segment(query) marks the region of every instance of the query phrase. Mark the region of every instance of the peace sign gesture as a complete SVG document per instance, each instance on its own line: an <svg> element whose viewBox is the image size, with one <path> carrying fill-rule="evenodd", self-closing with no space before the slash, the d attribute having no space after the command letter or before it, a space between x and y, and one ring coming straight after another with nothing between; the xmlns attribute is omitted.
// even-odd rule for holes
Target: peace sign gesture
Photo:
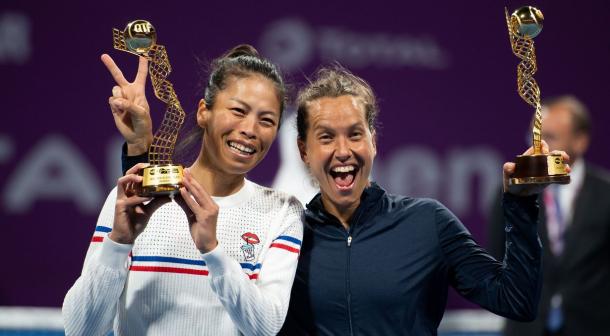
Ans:
<svg viewBox="0 0 610 336"><path fill-rule="evenodd" d="M125 139L128 147L128 155L137 155L142 154L147 151L153 139L152 130L152 122L150 116L150 109L145 94L146 79L148 71L148 60L143 57L139 57L139 64L136 79L132 82L128 82L121 71L109 55L103 53L101 60L107 68L118 85L112 88L112 97L109 98L109 102L116 126Z"/></svg>

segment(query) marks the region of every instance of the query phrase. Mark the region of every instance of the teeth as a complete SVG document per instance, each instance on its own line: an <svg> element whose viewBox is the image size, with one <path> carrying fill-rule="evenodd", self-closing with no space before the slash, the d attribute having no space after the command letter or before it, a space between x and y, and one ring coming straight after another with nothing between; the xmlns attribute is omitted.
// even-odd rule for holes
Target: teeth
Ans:
<svg viewBox="0 0 610 336"><path fill-rule="evenodd" d="M247 147L241 144L233 142L229 142L229 146L231 147L250 154L254 153L254 149L249 147Z"/></svg>
<svg viewBox="0 0 610 336"><path fill-rule="evenodd" d="M347 173L355 170L355 167L350 165L351 166L342 166L336 167L332 169L333 172L342 173Z"/></svg>

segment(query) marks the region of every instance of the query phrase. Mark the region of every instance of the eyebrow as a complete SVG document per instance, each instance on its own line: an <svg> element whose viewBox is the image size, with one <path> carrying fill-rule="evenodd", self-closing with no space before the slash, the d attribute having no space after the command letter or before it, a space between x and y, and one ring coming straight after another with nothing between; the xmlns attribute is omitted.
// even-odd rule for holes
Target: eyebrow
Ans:
<svg viewBox="0 0 610 336"><path fill-rule="evenodd" d="M229 98L229 99L245 106L247 110L252 110L251 106L245 102L235 97L234 97ZM267 114L279 117L278 113L276 113L272 111L265 110L265 111L260 112L260 114L264 115L268 115Z"/></svg>
<svg viewBox="0 0 610 336"><path fill-rule="evenodd" d="M319 122L314 124L312 128L318 130L318 129L329 130L333 130L336 128L332 127L331 123L325 122ZM350 130L357 128L367 128L360 121L348 126L347 129Z"/></svg>
<svg viewBox="0 0 610 336"><path fill-rule="evenodd" d="M233 97L229 98L229 99L234 101L245 106L247 109L251 110L251 106L245 102L237 98Z"/></svg>

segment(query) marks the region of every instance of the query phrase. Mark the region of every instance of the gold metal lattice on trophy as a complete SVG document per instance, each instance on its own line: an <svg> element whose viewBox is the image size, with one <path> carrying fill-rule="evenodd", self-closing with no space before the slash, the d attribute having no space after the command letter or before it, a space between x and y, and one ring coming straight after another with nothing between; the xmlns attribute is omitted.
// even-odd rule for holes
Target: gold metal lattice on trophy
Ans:
<svg viewBox="0 0 610 336"><path fill-rule="evenodd" d="M172 84L167 79L172 70L165 47L156 43L156 31L150 22L143 20L137 20L129 23L123 31L113 28L113 43L115 49L131 53L139 56L146 57L149 61L149 72L155 96L166 104L166 111L160 127L154 135L152 144L149 149L149 162L151 166L144 168L141 173L143 177L142 187L139 193L142 196L156 196L176 193L181 186L183 167L177 164L173 164L173 154L179 131L184 121L185 113L177 97Z"/></svg>
<svg viewBox="0 0 610 336"><path fill-rule="evenodd" d="M544 18L542 12L538 9L530 6L526 6L518 9L510 15L505 7L505 13L511 46L514 54L521 60L517 68L517 82L518 92L522 99L536 109L533 122L533 155L517 155L515 171L509 181L512 184L532 184L555 183L566 184L570 182L570 177L567 173L561 154L542 154L542 107L540 101L540 90L536 81L533 77L537 70L536 56L533 38L541 32Z"/></svg>

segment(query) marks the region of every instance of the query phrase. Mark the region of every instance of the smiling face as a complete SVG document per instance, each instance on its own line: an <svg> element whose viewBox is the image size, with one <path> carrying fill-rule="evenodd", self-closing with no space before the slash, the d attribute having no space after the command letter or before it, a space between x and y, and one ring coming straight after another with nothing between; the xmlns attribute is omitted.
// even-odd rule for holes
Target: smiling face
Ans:
<svg viewBox="0 0 610 336"><path fill-rule="evenodd" d="M366 120L362 102L356 96L345 95L337 97L324 97L307 103L307 130L305 139L298 140L299 149L303 160L308 166L312 174L318 181L322 195L322 200L327 210L332 213L336 211L343 213L353 211L358 206L364 189L369 183L369 177L376 152L375 138L368 125Z"/></svg>
<svg viewBox="0 0 610 336"><path fill-rule="evenodd" d="M276 136L280 117L280 103L275 85L271 81L260 75L253 74L246 77L235 77L228 79L226 87L216 95L212 109L208 109L202 99L197 114L197 123L204 129L202 153L201 157L205 165L212 169L225 173L235 175L243 175L252 169L264 158Z"/></svg>

